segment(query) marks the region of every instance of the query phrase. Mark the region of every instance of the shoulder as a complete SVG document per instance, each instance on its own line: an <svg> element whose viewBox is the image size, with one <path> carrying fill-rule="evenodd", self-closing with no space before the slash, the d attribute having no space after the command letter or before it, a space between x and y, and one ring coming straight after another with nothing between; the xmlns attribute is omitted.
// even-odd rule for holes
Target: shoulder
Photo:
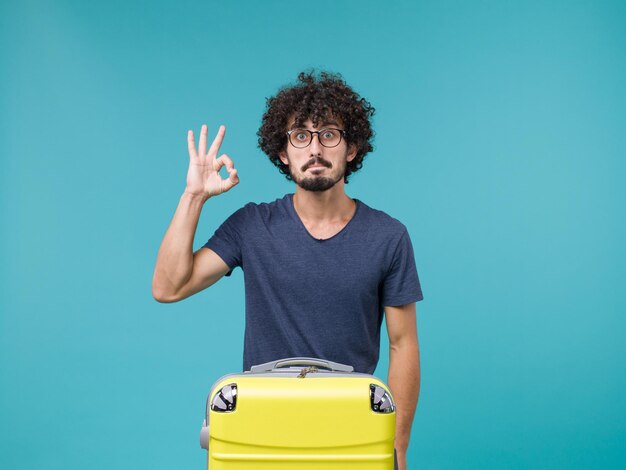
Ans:
<svg viewBox="0 0 626 470"><path fill-rule="evenodd" d="M376 232L388 236L386 237L397 238L401 237L407 232L407 228L402 222L381 210L375 209L369 206L362 201L358 200L360 216L363 221Z"/></svg>
<svg viewBox="0 0 626 470"><path fill-rule="evenodd" d="M271 202L262 202L258 203L254 202L250 202L237 211L243 213L243 214L254 215L265 217L275 214L285 212L291 202L292 194L286 194L286 195Z"/></svg>
<svg viewBox="0 0 626 470"><path fill-rule="evenodd" d="M288 205L291 201L290 196L292 195L288 194L283 197L271 202L249 202L232 214L228 219L229 223L238 226L242 226L266 222L273 218L278 218L286 216Z"/></svg>

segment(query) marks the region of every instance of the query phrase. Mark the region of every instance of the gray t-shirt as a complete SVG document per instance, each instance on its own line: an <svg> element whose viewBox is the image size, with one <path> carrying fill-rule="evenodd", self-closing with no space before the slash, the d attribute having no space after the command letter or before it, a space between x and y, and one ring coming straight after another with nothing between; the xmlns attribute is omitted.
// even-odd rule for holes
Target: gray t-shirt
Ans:
<svg viewBox="0 0 626 470"><path fill-rule="evenodd" d="M373 374L379 358L380 332L385 306L399 306L423 299L415 263L412 245L406 227L395 219L356 200L356 213L341 231L329 239L318 240L308 232L294 209L292 193L271 203L250 203L237 211L226 220L204 246L216 252L230 268L241 267L244 273L246 309L243 368L248 371L252 365L295 356L315 357L352 365L357 372Z"/></svg>

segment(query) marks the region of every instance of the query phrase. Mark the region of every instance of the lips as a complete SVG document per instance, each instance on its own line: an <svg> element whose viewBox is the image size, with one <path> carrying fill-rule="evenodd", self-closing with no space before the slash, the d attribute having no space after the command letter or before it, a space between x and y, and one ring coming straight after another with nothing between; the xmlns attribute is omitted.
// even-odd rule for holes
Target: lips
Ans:
<svg viewBox="0 0 626 470"><path fill-rule="evenodd" d="M315 158L311 160L302 168L302 171L305 171L309 169L332 168L332 164L331 163L326 161L319 158Z"/></svg>

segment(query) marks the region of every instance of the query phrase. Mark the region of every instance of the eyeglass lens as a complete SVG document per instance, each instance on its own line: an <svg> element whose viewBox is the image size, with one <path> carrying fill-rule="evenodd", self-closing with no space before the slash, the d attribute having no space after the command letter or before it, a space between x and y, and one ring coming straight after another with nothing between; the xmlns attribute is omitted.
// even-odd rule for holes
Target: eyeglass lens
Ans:
<svg viewBox="0 0 626 470"><path fill-rule="evenodd" d="M340 130L336 129L324 129L320 131L313 132L303 129L296 129L289 135L290 141L294 147L301 148L307 147L311 142L314 133L317 134L321 145L328 147L335 147L340 143L342 135Z"/></svg>

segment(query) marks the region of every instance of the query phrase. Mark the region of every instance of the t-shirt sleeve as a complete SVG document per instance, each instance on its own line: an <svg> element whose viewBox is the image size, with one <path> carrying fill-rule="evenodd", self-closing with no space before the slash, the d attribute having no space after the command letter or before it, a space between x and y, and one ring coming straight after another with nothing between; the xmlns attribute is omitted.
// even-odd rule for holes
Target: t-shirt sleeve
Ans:
<svg viewBox="0 0 626 470"><path fill-rule="evenodd" d="M413 247L408 233L405 228L393 254L390 266L383 281L382 292L382 302L384 306L398 306L407 304L422 300L423 297L415 263Z"/></svg>
<svg viewBox="0 0 626 470"><path fill-rule="evenodd" d="M232 270L238 266L243 266L242 253L243 236L242 235L245 231L245 225L249 219L247 207L243 207L227 218L208 241L202 246L212 250L229 266L231 270L227 275L231 274Z"/></svg>

